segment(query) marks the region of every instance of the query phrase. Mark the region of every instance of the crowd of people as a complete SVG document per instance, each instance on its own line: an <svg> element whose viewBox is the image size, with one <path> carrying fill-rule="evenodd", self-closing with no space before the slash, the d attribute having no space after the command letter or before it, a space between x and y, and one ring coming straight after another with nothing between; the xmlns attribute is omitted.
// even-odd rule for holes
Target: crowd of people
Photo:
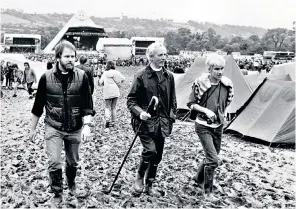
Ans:
<svg viewBox="0 0 296 209"><path fill-rule="evenodd" d="M274 65L277 65L289 62L288 60L278 61L270 59L265 61L261 58L254 59L254 58L249 59L245 58L237 58L235 59L240 69L244 69L250 71L256 71L260 72L265 71L268 73L269 73Z"/></svg>
<svg viewBox="0 0 296 209"><path fill-rule="evenodd" d="M31 99L35 97L34 91L32 87L33 83L37 83L37 78L34 69L30 68L30 66L28 62L24 62L24 70L23 70L15 63L14 63L7 61L6 63L2 60L0 65L1 73L1 88L5 88L10 90L14 90L14 92L13 97L17 97L17 89L20 85L24 86L22 87L27 90L29 95L29 99ZM3 95L3 93L1 89L1 98ZM5 79L5 84L3 87L3 83Z"/></svg>
<svg viewBox="0 0 296 209"><path fill-rule="evenodd" d="M186 58L179 56L167 56L166 62L165 63L165 67L172 72L177 73L184 73L191 65L194 61L194 58ZM116 66L144 66L148 65L149 61L145 55L136 55L138 56L133 56L129 59L121 59L119 58L115 59L111 59L115 62ZM95 75L96 77L96 71L99 70L100 66L106 66L106 60L108 59L107 55L103 56L103 57L98 55L90 54L81 54L81 53L78 55L82 56L82 55L87 57L89 66L94 69ZM26 59L33 61L40 62L45 62L49 66L48 68L49 70L51 65L55 62L55 58L53 54L42 54L26 53L28 54L24 54ZM78 60L75 61L78 62Z"/></svg>

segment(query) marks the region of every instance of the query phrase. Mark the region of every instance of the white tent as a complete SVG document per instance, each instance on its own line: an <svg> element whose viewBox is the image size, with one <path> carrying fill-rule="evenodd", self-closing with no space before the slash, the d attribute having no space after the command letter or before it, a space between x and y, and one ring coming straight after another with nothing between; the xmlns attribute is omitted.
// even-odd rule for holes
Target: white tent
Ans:
<svg viewBox="0 0 296 209"><path fill-rule="evenodd" d="M280 75L282 75L289 74L292 80L295 81L295 66L296 62L288 62L290 63L286 63L278 65L274 65L271 70L271 74Z"/></svg>
<svg viewBox="0 0 296 209"><path fill-rule="evenodd" d="M265 79L238 112L237 117L226 127L227 131L234 131L239 133L243 136L259 139L271 143L295 144L295 82L291 81L275 80L269 80Z"/></svg>
<svg viewBox="0 0 296 209"><path fill-rule="evenodd" d="M48 44L44 50L44 53L51 53L51 52L57 44L63 37L67 31L71 28L87 27L101 29L104 31L103 28L100 27L95 24L84 12L80 11L80 12L74 15L69 21L59 32L49 44Z"/></svg>
<svg viewBox="0 0 296 209"><path fill-rule="evenodd" d="M106 54L108 59L111 60L121 58L119 59L125 60L130 59L132 55L132 41L126 38L100 38L96 46L96 49L99 53Z"/></svg>

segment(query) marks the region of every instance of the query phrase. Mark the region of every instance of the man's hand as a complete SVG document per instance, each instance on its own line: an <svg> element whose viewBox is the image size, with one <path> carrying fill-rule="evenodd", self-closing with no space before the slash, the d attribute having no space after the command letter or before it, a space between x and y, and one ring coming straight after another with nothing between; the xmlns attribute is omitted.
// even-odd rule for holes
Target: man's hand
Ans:
<svg viewBox="0 0 296 209"><path fill-rule="evenodd" d="M84 126L81 133L81 137L83 140L88 139L91 137L91 131L89 126L88 125L84 125Z"/></svg>
<svg viewBox="0 0 296 209"><path fill-rule="evenodd" d="M34 141L35 137L36 137L37 133L36 129L32 130L30 130L29 137L30 140L33 141Z"/></svg>
<svg viewBox="0 0 296 209"><path fill-rule="evenodd" d="M148 113L144 111L144 113L143 111L140 115L140 119L144 121L149 120L147 119L151 118L151 115Z"/></svg>
<svg viewBox="0 0 296 209"><path fill-rule="evenodd" d="M205 112L204 112L211 121L215 121L217 118L217 117L214 112L208 109L207 108Z"/></svg>

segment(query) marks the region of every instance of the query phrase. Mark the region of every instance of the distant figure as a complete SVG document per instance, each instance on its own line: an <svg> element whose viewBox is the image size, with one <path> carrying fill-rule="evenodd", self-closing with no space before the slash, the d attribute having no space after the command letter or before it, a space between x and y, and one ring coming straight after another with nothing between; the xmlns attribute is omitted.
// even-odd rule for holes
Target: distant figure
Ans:
<svg viewBox="0 0 296 209"><path fill-rule="evenodd" d="M12 84L14 79L13 74L14 69L13 66L14 64L10 62L7 62L6 71L5 78L6 76L6 87L11 90L12 88L13 90Z"/></svg>
<svg viewBox="0 0 296 209"><path fill-rule="evenodd" d="M116 107L118 98L120 95L119 87L121 83L125 80L125 78L119 71L115 70L115 63L112 61L108 61L106 67L105 71L99 81L100 85L104 85L103 90L103 96L105 100L105 128L107 129L114 126L116 122Z"/></svg>
<svg viewBox="0 0 296 209"><path fill-rule="evenodd" d="M93 72L91 68L87 66L87 62L88 60L86 56L84 55L82 55L79 60L80 64L76 66L78 68L84 71L85 71L85 72L88 77L90 87L91 91L91 94L93 94L94 90L94 79Z"/></svg>
<svg viewBox="0 0 296 209"><path fill-rule="evenodd" d="M22 84L25 89L26 89L24 82L24 73L21 69L20 70L16 64L12 67L14 67L14 92L13 97L16 97L17 96L16 91L17 93L17 87Z"/></svg>
<svg viewBox="0 0 296 209"><path fill-rule="evenodd" d="M33 94L34 90L32 88L33 83L37 83L37 78L34 70L30 68L30 66L28 62L25 62L24 65L25 68L24 73L24 83L28 84L27 85L27 90L29 94L29 99L32 99L34 97Z"/></svg>
<svg viewBox="0 0 296 209"><path fill-rule="evenodd" d="M47 70L51 70L53 67L53 65L51 61L48 61L47 64Z"/></svg>

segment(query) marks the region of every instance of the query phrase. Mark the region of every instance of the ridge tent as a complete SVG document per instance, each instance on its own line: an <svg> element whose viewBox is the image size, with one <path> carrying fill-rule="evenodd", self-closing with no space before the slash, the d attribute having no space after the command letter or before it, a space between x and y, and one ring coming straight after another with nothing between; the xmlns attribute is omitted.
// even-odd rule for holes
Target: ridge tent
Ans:
<svg viewBox="0 0 296 209"><path fill-rule="evenodd" d="M255 91L258 86L262 83L265 78L268 78L270 80L277 80L292 81L292 80L289 74L283 75L266 74L262 73L258 73L258 74L245 75L244 77L248 84L252 90L253 91Z"/></svg>
<svg viewBox="0 0 296 209"><path fill-rule="evenodd" d="M231 79L233 83L234 89L234 97L232 102L227 109L227 113L235 113L244 103L251 96L252 92L235 61L232 56L225 56L226 63L225 66L224 75ZM192 65L180 79L176 84L176 88L177 106L178 109L184 109L188 110L187 104L193 83L197 77L199 77L203 73L209 72L206 68L205 63L206 58L201 57L197 57Z"/></svg>
<svg viewBox="0 0 296 209"><path fill-rule="evenodd" d="M252 92L251 88L249 86L244 78L244 77L241 71L236 62L232 56L227 56L226 58L226 62L225 66L224 75L230 79L233 83L234 91L234 95L233 100L227 109L226 108L227 113L236 113L236 112L248 99L251 96Z"/></svg>
<svg viewBox="0 0 296 209"><path fill-rule="evenodd" d="M197 57L194 62L191 66L186 72L187 73L182 74L182 77L181 77L175 81L176 85L176 89L177 107L179 109L183 109L187 110L189 109L186 104L187 104L191 90L193 83L197 77L199 77L202 73L206 73L207 71L205 64L205 62L206 58L202 57Z"/></svg>
<svg viewBox="0 0 296 209"><path fill-rule="evenodd" d="M255 91L245 104L238 111L237 116L226 128L226 132L233 131L237 132L244 136L250 137L271 143L284 144L295 144L295 82L293 81L271 80L265 79Z"/></svg>
<svg viewBox="0 0 296 209"><path fill-rule="evenodd" d="M293 82L294 80L295 82L295 72L296 62L288 62L290 63L286 63L278 65L274 65L271 70L271 74L279 75L288 74L289 74Z"/></svg>

